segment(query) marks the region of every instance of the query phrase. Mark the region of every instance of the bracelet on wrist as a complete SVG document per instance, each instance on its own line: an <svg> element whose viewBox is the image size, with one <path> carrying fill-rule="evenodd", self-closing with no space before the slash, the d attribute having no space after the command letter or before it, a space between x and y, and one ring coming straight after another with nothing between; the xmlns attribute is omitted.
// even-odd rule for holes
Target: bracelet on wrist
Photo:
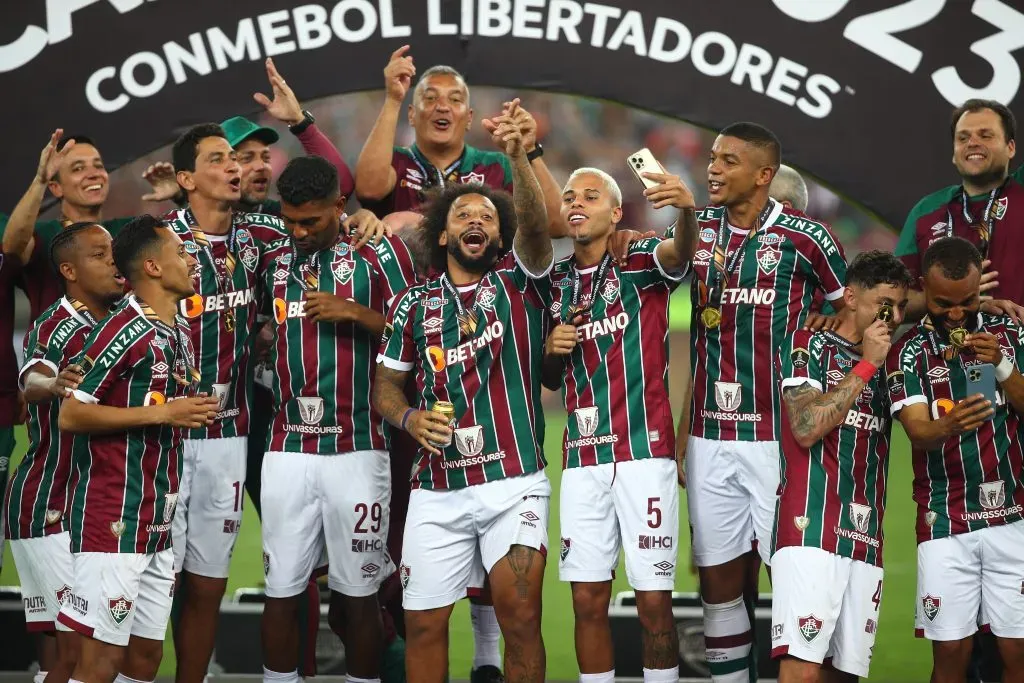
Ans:
<svg viewBox="0 0 1024 683"><path fill-rule="evenodd" d="M878 369L870 361L862 360L853 368L852 372L863 380L865 384L869 384Z"/></svg>
<svg viewBox="0 0 1024 683"><path fill-rule="evenodd" d="M1000 363L995 368L995 372L994 372L996 380L1001 383L1009 379L1013 372L1015 366L1013 362L1008 358L1004 356Z"/></svg>
<svg viewBox="0 0 1024 683"><path fill-rule="evenodd" d="M407 422L408 418L414 411L413 407L408 407L404 413L401 420L401 428L406 431Z"/></svg>

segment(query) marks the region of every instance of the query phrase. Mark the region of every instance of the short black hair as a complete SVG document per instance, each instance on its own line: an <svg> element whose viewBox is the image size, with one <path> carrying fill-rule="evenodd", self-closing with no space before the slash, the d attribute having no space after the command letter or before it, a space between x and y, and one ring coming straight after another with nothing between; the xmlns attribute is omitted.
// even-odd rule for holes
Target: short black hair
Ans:
<svg viewBox="0 0 1024 683"><path fill-rule="evenodd" d="M176 171L195 171L199 145L202 140L211 137L217 137L226 138L226 133L220 125L215 123L204 123L193 126L184 132L175 142L172 148L172 162Z"/></svg>
<svg viewBox="0 0 1024 683"><path fill-rule="evenodd" d="M966 278L970 272L972 266L976 267L980 272L982 268L982 256L976 247L969 241L959 237L952 236L942 238L931 244L923 254L921 272L924 276L934 267L939 267L943 276L948 279L959 280Z"/></svg>
<svg viewBox="0 0 1024 683"><path fill-rule="evenodd" d="M994 111L1001 120L1006 142L1015 141L1016 121L1011 109L998 101L978 98L972 98L953 110L950 123L951 138L955 141L957 124L962 116L966 113L974 113L988 109Z"/></svg>
<svg viewBox="0 0 1024 683"><path fill-rule="evenodd" d="M450 183L443 187L435 190L428 196L427 203L423 210L423 219L420 228L425 237L430 256L430 266L441 272L445 271L447 266L447 247L439 245L439 239L446 227L451 206L459 197L469 194L479 194L489 199L496 208L504 254L511 249L517 228L516 216L512 197L506 192L477 183L459 184Z"/></svg>
<svg viewBox="0 0 1024 683"><path fill-rule="evenodd" d="M85 221L74 223L63 229L55 236L51 242L49 250L49 263L63 284L64 279L60 271L61 263L67 262L70 256L78 247L78 238L84 231L93 227L105 227L98 223Z"/></svg>
<svg viewBox="0 0 1024 683"><path fill-rule="evenodd" d="M846 279L846 285L853 285L867 289L872 289L880 285L891 285L897 287L911 287L914 279L906 265L890 252L878 250L871 250L860 254L852 261L847 270Z"/></svg>
<svg viewBox="0 0 1024 683"><path fill-rule="evenodd" d="M340 193L338 169L332 163L320 156L311 155L293 158L286 166L277 180L277 189L283 202L293 206L299 206L308 202L324 201L337 198Z"/></svg>
<svg viewBox="0 0 1024 683"><path fill-rule="evenodd" d="M720 131L720 135L737 138L768 152L773 168L778 169L781 163L782 155L781 144L777 136L769 129L759 124L751 122L736 122L727 126Z"/></svg>
<svg viewBox="0 0 1024 683"><path fill-rule="evenodd" d="M160 245L160 235L159 228L165 228L169 225L164 219L147 214L135 217L123 226L114 239L112 248L114 261L119 272L129 280L133 279L143 257L148 255Z"/></svg>

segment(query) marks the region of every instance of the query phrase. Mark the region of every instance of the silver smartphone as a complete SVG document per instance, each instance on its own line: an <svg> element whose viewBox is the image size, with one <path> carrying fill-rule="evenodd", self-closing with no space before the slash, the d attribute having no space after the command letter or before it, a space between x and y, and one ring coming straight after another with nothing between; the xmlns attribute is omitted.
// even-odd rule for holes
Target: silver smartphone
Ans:
<svg viewBox="0 0 1024 683"><path fill-rule="evenodd" d="M647 188L650 188L660 184L656 181L643 177L641 173L665 173L664 169L648 148L643 148L628 157L627 162L630 169L641 183Z"/></svg>
<svg viewBox="0 0 1024 683"><path fill-rule="evenodd" d="M967 389L967 395L972 396L976 394L981 394L990 402L992 407L995 408L997 401L997 385L993 365L987 363L979 365L972 366L966 369Z"/></svg>

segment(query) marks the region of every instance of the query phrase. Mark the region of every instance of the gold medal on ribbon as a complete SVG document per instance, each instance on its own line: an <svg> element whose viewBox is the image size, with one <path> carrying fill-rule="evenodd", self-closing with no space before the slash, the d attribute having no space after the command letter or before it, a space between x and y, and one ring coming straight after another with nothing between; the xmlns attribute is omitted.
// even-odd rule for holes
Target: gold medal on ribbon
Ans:
<svg viewBox="0 0 1024 683"><path fill-rule="evenodd" d="M475 333L478 323L478 315L475 310L468 310L464 313L459 313L457 317L460 331L462 335L468 337Z"/></svg>
<svg viewBox="0 0 1024 683"><path fill-rule="evenodd" d="M235 316L233 311L228 310L224 312L223 317L224 325L226 332L233 332L235 329Z"/></svg>
<svg viewBox="0 0 1024 683"><path fill-rule="evenodd" d="M949 336L949 340L954 349L958 351L965 346L968 333L966 329L961 327L959 327L950 331Z"/></svg>
<svg viewBox="0 0 1024 683"><path fill-rule="evenodd" d="M715 329L720 325L722 317L721 309L709 306L704 308L701 314L701 319L706 328L711 329Z"/></svg>
<svg viewBox="0 0 1024 683"><path fill-rule="evenodd" d="M875 319L888 323L892 321L894 316L894 308L889 304L883 304L878 311Z"/></svg>

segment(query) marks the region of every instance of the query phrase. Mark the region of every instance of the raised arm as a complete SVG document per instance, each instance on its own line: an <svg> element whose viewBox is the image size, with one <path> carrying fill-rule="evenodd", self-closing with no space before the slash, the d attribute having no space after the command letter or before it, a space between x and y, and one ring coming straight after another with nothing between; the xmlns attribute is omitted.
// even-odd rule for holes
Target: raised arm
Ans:
<svg viewBox="0 0 1024 683"><path fill-rule="evenodd" d="M679 213L673 238L658 245L656 254L659 262L667 270L682 270L692 260L698 237L698 226L695 209L695 201L692 193L678 176L665 173L643 173L649 179L658 181L659 185L646 189L643 194L655 209L672 206L678 209Z"/></svg>
<svg viewBox="0 0 1024 683"><path fill-rule="evenodd" d="M407 55L409 45L404 45L393 53L384 71L386 92L383 106L358 158L356 169L355 189L357 198L374 201L384 200L394 189L397 181L397 175L392 165L393 148L402 104L416 72L412 57Z"/></svg>
<svg viewBox="0 0 1024 683"><path fill-rule="evenodd" d="M548 232L548 216L540 186L523 146L522 131L511 116L506 114L496 118L498 125L495 133L500 139L511 164L513 179L513 198L517 222L517 229L515 237L515 251L531 273L541 274L550 266L553 254L550 234Z"/></svg>
<svg viewBox="0 0 1024 683"><path fill-rule="evenodd" d="M23 264L30 260L34 247L34 229L49 180L55 175L63 159L74 145L74 141L69 141L59 153L56 148L63 133L63 129L56 129L52 135L47 145L43 148L33 181L10 215L2 240L3 253L14 256Z"/></svg>

